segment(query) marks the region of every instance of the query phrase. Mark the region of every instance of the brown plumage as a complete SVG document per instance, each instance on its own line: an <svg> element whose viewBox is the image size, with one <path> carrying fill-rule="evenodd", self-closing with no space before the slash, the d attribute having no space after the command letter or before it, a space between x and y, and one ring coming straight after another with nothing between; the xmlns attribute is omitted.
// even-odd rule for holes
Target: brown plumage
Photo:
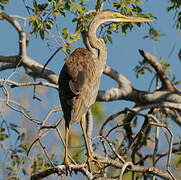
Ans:
<svg viewBox="0 0 181 180"><path fill-rule="evenodd" d="M104 67L106 63L107 55L107 51L106 46L104 40L96 38L96 31L99 26L105 22L149 22L150 20L142 18L127 17L120 14L120 13L108 10L98 12L90 24L88 34L88 42L92 48L98 50L98 54L96 58L91 52L85 49L81 48L76 49L74 52L65 59L65 63L60 73L59 80L59 94L65 121L65 151L64 164L69 165L71 164L68 158L69 126L70 123L77 123L81 116L81 125L85 141L88 154L88 163L90 168L91 163L95 163L98 168L101 168L100 163L95 159L93 157L91 153L85 129L85 115L89 107L95 102L99 87L100 80Z"/></svg>
<svg viewBox="0 0 181 180"><path fill-rule="evenodd" d="M59 92L62 109L64 113L64 117L66 122L69 123L74 124L72 123L77 123L80 118L88 109L95 101L97 94L99 86L99 82L100 78L97 77L97 70L96 61L93 57L93 54L89 51L85 49L81 48L78 48L70 55L65 59L65 63L60 73L59 80L59 86L60 90Z"/></svg>

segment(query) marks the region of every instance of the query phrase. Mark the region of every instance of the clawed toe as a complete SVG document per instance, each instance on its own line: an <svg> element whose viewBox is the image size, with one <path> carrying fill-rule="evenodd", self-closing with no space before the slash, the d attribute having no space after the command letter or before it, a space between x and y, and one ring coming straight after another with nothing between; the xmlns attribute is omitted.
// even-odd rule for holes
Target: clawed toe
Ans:
<svg viewBox="0 0 181 180"><path fill-rule="evenodd" d="M64 160L63 164L66 166L66 176L67 176L69 172L71 176L72 172L72 168L71 167L72 163L70 161Z"/></svg>
<svg viewBox="0 0 181 180"><path fill-rule="evenodd" d="M89 156L88 160L88 164L90 169L91 170L96 173L100 173L102 168L98 160L97 160L92 157L91 159Z"/></svg>

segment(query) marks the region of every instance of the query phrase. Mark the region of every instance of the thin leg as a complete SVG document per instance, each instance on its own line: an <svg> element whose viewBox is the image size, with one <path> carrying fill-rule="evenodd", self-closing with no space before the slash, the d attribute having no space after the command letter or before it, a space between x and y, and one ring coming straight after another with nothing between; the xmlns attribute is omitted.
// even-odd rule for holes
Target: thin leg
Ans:
<svg viewBox="0 0 181 180"><path fill-rule="evenodd" d="M81 120L81 127L82 129L85 142L88 155L88 163L90 168L91 163L95 163L96 166L100 169L101 169L101 166L99 162L95 159L94 159L90 150L90 148L88 142L87 136L85 128L85 114L83 114ZM100 173L100 170L99 171Z"/></svg>
<svg viewBox="0 0 181 180"><path fill-rule="evenodd" d="M67 165L71 165L71 163L68 158L68 152L69 138L69 123L65 123L65 149L64 164Z"/></svg>

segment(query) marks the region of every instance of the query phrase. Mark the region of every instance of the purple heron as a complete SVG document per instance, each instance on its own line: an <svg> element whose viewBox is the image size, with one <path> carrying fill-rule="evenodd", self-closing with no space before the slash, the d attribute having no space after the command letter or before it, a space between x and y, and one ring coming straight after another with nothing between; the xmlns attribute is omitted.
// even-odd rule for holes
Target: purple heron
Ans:
<svg viewBox="0 0 181 180"><path fill-rule="evenodd" d="M150 20L145 18L135 17L128 17L120 14L120 13L109 10L105 10L96 14L89 26L88 35L88 40L92 48L96 49L99 52L96 58L93 53L86 49L81 48L77 48L74 52L65 59L65 63L60 73L58 82L59 86L59 92L60 100L62 108L64 114L65 124L65 149L64 164L71 165L71 163L68 158L69 129L69 124L79 123L78 122L81 117L80 125L82 129L86 147L88 154L88 164L90 168L90 163L94 163L98 168L101 168L100 163L92 156L88 142L85 127L85 115L88 109L96 100L96 95L97 97L100 82L100 78L103 72L106 63L107 55L107 49L104 40L96 37L96 32L99 26L106 22L150 22Z"/></svg>

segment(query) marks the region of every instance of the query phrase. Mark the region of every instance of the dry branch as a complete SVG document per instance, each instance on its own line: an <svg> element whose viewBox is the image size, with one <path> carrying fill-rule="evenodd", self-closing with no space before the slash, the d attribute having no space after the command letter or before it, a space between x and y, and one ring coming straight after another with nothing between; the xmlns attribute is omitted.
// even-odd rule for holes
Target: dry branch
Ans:
<svg viewBox="0 0 181 180"><path fill-rule="evenodd" d="M166 180L173 180L172 176L166 171L158 169L158 168L151 167L145 166L132 165L131 167L127 167L127 170L134 172L146 173L155 175ZM47 170L41 172L31 176L31 180L36 180L41 179L45 177L48 177L49 175L57 173L58 174L66 174L67 168L65 165L62 165L58 166L54 167L56 168L51 168ZM101 163L108 164L112 166L120 169L120 168L122 169L124 165L120 160L117 160L106 157L104 156L98 155L96 156ZM84 167L87 167L86 164L83 164L79 165L71 165L70 167L72 172L73 171L76 173L78 171L82 173L88 177L88 179L89 179L94 176Z"/></svg>
<svg viewBox="0 0 181 180"><path fill-rule="evenodd" d="M131 113L127 116L126 123L123 125L128 125L129 129L129 123L138 112L152 108L167 108L172 110L178 114L177 112L181 112L181 94L172 82L168 78L165 73L161 65L157 59L150 54L140 50L140 54L151 64L157 73L162 83L162 89L152 92L142 91L134 89L132 83L124 76L110 67L106 66L103 73L118 83L118 88L113 88L103 91L99 91L97 98L97 101L106 101L125 100L133 102L137 105L133 108ZM12 25L17 31L19 35L19 54L16 56L0 56L0 62L5 63L0 67L0 71L11 68L23 66L27 74L35 78L39 77L48 81L49 82L36 82L18 83L13 81L9 79L0 79L1 87L3 88L6 99L6 104L12 109L21 113L30 120L42 126L39 128L42 129L49 128L46 131L39 133L39 137L35 140L30 148L39 141L39 143L43 149L45 149L40 139L47 135L52 129L56 129L59 136L62 141L62 138L59 131L57 127L62 119L52 126L46 126L45 124L50 115L53 111L49 112L43 121L43 125L41 124L42 122L36 121L27 115L25 111L19 111L10 104L11 101L5 84L9 84L13 87L30 86L41 85L57 89L58 76L52 71L46 68L35 60L27 56L26 52L27 46L26 42L27 38L25 33L23 29L19 23L12 17L0 11L0 15ZM108 156L108 152L107 148L104 143L103 143L106 156L96 155L97 159L102 163L108 166L112 166L120 169L121 168L123 169L120 179L124 171L129 171L152 174L165 179L173 179L172 175L169 170L171 152L172 148L172 142L169 143L170 148L168 153L167 171L160 170L158 168L134 165L127 162L121 157L114 147L112 143L108 138L103 136L103 130L105 125L113 119L122 113L124 113L128 110L124 110L115 114L111 117L103 124L100 135L105 139L116 156L116 159L112 159ZM31 179L40 179L56 173L59 174L66 173L68 167L61 165L49 169L39 173L32 176ZM78 171L82 173L90 179L94 176L86 169L88 165L84 164L82 165L72 165L71 167L72 171L76 172ZM91 136L92 130L92 124L88 127L89 136ZM175 121L181 127L181 121L178 117ZM84 42L87 43L87 47L96 55L95 51L91 49L87 41ZM93 121L90 113L88 117L89 122ZM152 121L152 125L159 126L158 122L154 124ZM101 5L102 7L104 1L100 0ZM162 127L167 128L161 124L159 125ZM127 131L131 135L132 137L132 132ZM43 152L46 154L48 153L45 151ZM55 112L58 110L55 108Z"/></svg>
<svg viewBox="0 0 181 180"><path fill-rule="evenodd" d="M174 84L169 80L164 71L162 65L161 65L156 57L147 52L142 51L144 50L139 50L139 52L151 65L156 71L162 83L162 89L172 91L178 91L178 90Z"/></svg>

